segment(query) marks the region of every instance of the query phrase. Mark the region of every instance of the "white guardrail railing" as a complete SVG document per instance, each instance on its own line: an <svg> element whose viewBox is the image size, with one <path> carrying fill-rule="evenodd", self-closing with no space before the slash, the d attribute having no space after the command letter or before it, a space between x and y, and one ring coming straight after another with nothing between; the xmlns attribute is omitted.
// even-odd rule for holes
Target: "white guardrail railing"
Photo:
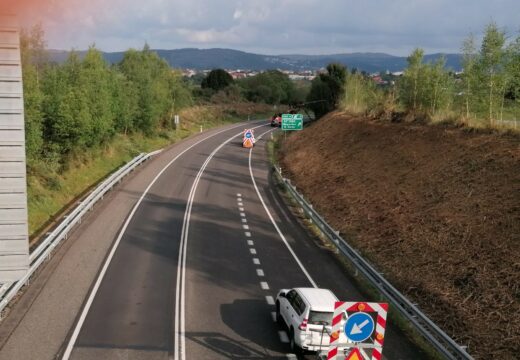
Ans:
<svg viewBox="0 0 520 360"><path fill-rule="evenodd" d="M49 259L52 252L63 239L66 239L68 234L75 225L80 223L84 215L109 191L127 175L140 165L151 157L162 151L162 149L148 154L141 154L136 157L113 173L98 186L74 208L52 232L48 234L38 247L30 253L30 267L27 273L21 280L11 283L0 284L0 319L2 312L23 286L29 283L31 277L34 273L45 260Z"/></svg>
<svg viewBox="0 0 520 360"><path fill-rule="evenodd" d="M432 321L423 313L401 293L395 288L376 270L351 246L321 217L296 189L291 183L289 179L283 178L281 169L275 166L275 173L281 181L288 192L300 206L308 219L319 228L322 233L327 237L348 260L358 272L362 274L365 278L382 296L388 300L391 304L402 316L408 320L422 337L442 355L448 359L461 359L474 360L467 352L465 347L459 345Z"/></svg>

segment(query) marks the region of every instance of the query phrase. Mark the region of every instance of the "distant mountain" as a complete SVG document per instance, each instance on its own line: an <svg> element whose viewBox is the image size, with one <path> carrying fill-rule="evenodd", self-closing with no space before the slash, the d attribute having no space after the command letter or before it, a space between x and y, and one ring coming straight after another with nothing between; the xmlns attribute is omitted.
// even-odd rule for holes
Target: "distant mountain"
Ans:
<svg viewBox="0 0 520 360"><path fill-rule="evenodd" d="M276 56L255 54L236 50L215 48L209 49L184 48L173 50L154 50L174 68L187 68L199 70L218 68L231 69L253 70L257 71L270 69L293 70L316 70L324 67L331 62L338 62L344 64L350 69L355 68L369 72L387 71L402 71L407 65L406 57L395 56L382 53L358 53L323 55L280 55ZM446 59L446 66L451 69L457 71L461 70L461 55L457 54L430 54L425 56L425 61L434 61L443 55ZM52 61L62 63L67 57L68 52L50 49L49 54ZM109 63L117 63L123 58L124 52L114 52L102 54ZM80 57L84 56L85 51L79 51Z"/></svg>

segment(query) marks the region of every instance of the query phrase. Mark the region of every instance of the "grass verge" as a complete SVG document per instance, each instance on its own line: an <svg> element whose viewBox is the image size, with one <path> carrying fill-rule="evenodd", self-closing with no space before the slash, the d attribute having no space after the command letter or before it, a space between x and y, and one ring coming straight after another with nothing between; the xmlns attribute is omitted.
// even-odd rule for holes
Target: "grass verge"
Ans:
<svg viewBox="0 0 520 360"><path fill-rule="evenodd" d="M177 129L159 129L154 135L148 136L141 134L117 135L108 143L102 146L86 150L80 154L72 154L66 164L58 166L42 161L32 165L27 177L28 193L29 232L32 245L41 234L52 224L53 220L57 218L75 203L81 197L108 175L142 152L148 152L168 146L200 131L231 123L245 120L249 116L240 111L240 106L227 110L223 108L201 106L197 106L180 111L180 124ZM263 106L248 105L247 110L253 113L251 119L259 119L269 112Z"/></svg>

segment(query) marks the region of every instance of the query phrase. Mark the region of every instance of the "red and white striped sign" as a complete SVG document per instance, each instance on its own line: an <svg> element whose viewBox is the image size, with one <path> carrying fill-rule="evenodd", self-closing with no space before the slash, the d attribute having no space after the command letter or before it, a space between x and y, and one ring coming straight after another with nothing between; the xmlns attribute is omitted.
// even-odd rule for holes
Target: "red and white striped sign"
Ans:
<svg viewBox="0 0 520 360"><path fill-rule="evenodd" d="M377 313L377 323L375 327L375 333L373 345L368 347L372 347L372 360L382 360L382 353L388 308L388 303L349 302L336 302L332 325L329 350L327 360L337 360L338 348L349 348L356 347L355 343L350 342L340 343L340 335L343 330L343 326L342 322L344 313L360 312L371 313ZM364 344L363 348L367 348L369 344Z"/></svg>

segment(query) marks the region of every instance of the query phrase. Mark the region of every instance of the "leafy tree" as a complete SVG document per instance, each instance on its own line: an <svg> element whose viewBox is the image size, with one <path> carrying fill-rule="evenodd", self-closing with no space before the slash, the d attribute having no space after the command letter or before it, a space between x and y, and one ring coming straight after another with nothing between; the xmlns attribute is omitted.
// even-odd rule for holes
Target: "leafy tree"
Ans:
<svg viewBox="0 0 520 360"><path fill-rule="evenodd" d="M231 75L222 69L215 69L210 72L202 82L201 85L202 88L210 88L214 90L214 91L218 91L225 88L233 83L234 81Z"/></svg>
<svg viewBox="0 0 520 360"><path fill-rule="evenodd" d="M506 53L504 47L506 38L504 31L499 30L495 23L491 23L486 28L481 47L479 62L478 64L479 78L486 92L484 99L485 109L490 121L498 117L498 108L501 104L505 92L507 80L505 70Z"/></svg>
<svg viewBox="0 0 520 360"><path fill-rule="evenodd" d="M40 25L36 25L30 31L22 30L20 34L20 43L23 77L23 89L24 93L26 152L29 167L40 157L43 146L43 118L42 105L44 98L40 85L40 80L46 63L45 46L43 31Z"/></svg>
<svg viewBox="0 0 520 360"><path fill-rule="evenodd" d="M462 63L463 67L462 80L464 84L463 90L466 118L469 118L475 102L477 85L477 61L478 59L474 36L471 33L468 38L464 40L462 48Z"/></svg>
<svg viewBox="0 0 520 360"><path fill-rule="evenodd" d="M240 80L238 83L244 90L245 95L248 100L256 102L264 102L270 104L288 104L295 101L295 85L289 78L287 75L277 70L269 70L252 77Z"/></svg>
<svg viewBox="0 0 520 360"><path fill-rule="evenodd" d="M308 107L314 112L316 117L320 117L336 108L338 104L339 100L342 96L347 75L347 71L346 67L340 64L329 64L327 67L327 73L321 74L312 81L310 92L307 97Z"/></svg>

